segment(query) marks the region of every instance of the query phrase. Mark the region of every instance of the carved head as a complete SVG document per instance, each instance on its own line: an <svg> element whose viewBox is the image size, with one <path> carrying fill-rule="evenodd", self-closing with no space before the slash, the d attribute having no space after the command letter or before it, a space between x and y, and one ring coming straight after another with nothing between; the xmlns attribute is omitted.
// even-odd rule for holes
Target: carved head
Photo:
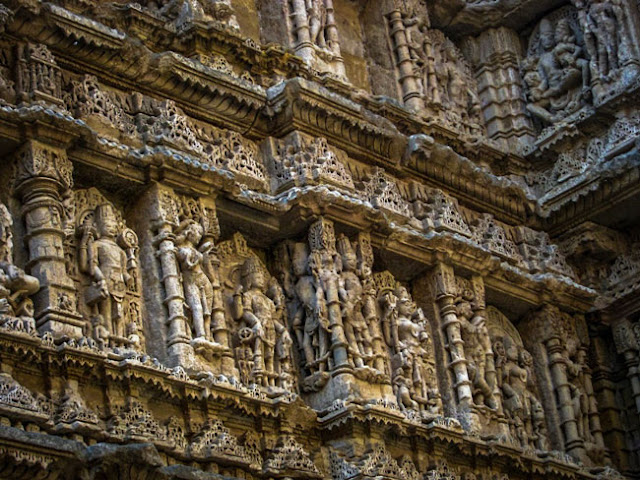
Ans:
<svg viewBox="0 0 640 480"><path fill-rule="evenodd" d="M468 320L473 316L473 312L470 301L464 300L460 300L456 305L456 312L459 317L463 317Z"/></svg>
<svg viewBox="0 0 640 480"><path fill-rule="evenodd" d="M118 222L112 205L108 204L101 204L96 209L96 222L99 235L103 238L115 238L118 233Z"/></svg>
<svg viewBox="0 0 640 480"><path fill-rule="evenodd" d="M352 247L350 240L344 235L340 235L338 242L338 250L341 255L342 261L342 266L345 271L355 271L357 266L357 257L355 252Z"/></svg>
<svg viewBox="0 0 640 480"><path fill-rule="evenodd" d="M203 227L198 223L192 220L187 220L182 222L178 230L179 231L178 240L180 242L186 241L194 245L198 245L203 237L204 231Z"/></svg>
<svg viewBox="0 0 640 480"><path fill-rule="evenodd" d="M493 349L494 353L497 357L502 358L506 357L506 352L504 344L501 340L496 340L493 344Z"/></svg>
<svg viewBox="0 0 640 480"><path fill-rule="evenodd" d="M265 274L260 261L254 257L249 257L244 263L242 267L242 277L245 288L250 289L254 288L263 291L266 286Z"/></svg>
<svg viewBox="0 0 640 480"><path fill-rule="evenodd" d="M545 51L551 51L555 45L555 35L553 27L550 21L545 18L540 23L540 41L542 46Z"/></svg>
<svg viewBox="0 0 640 480"><path fill-rule="evenodd" d="M555 36L558 42L571 43L571 44L575 43L575 37L571 28L568 18L560 18L557 22L556 27Z"/></svg>
<svg viewBox="0 0 640 480"><path fill-rule="evenodd" d="M417 308L417 307L413 301L411 296L408 291L404 286L399 286L394 292L397 299L397 305L399 313L406 316L411 316Z"/></svg>
<svg viewBox="0 0 640 480"><path fill-rule="evenodd" d="M529 367L533 365L533 358L530 353L526 350L524 349L520 349L518 357L519 363L521 366L525 367Z"/></svg>

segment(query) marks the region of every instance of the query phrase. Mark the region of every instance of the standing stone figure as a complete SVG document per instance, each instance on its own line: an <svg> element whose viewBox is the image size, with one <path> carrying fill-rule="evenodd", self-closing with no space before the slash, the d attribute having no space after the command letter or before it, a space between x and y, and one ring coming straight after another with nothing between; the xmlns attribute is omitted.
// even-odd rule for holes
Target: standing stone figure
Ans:
<svg viewBox="0 0 640 480"><path fill-rule="evenodd" d="M487 378L488 368L488 355L493 356L490 338L483 317L478 315L474 315L471 305L467 300L460 300L457 305L457 315L460 322L462 339L464 340L464 352L467 363L468 374L473 386L473 391L474 403L477 405L485 405L492 409L496 409L497 405L492 388L489 383Z"/></svg>
<svg viewBox="0 0 640 480"><path fill-rule="evenodd" d="M214 245L210 242L206 242L200 246L204 233L203 226L193 220L186 220L181 223L176 232L176 254L181 270L185 301L191 316L191 333L193 339L210 340L211 336L210 330L213 296L212 275L210 271L211 265L208 258Z"/></svg>
<svg viewBox="0 0 640 480"><path fill-rule="evenodd" d="M327 15L324 0L305 0L307 16L308 20L311 42L321 48L325 48L326 46L325 30L327 19Z"/></svg>
<svg viewBox="0 0 640 480"><path fill-rule="evenodd" d="M113 343L122 344L126 342L125 316L123 309L123 303L127 288L132 280L132 276L128 269L126 252L119 246L116 240L118 233L118 222L113 207L109 204L102 204L95 209L95 224L87 224L83 225L78 257L80 270L91 278L92 283L85 292L85 301L90 306L95 307L97 316L102 317L97 323L102 325L110 331Z"/></svg>
<svg viewBox="0 0 640 480"><path fill-rule="evenodd" d="M436 415L441 412L442 406L439 393L435 385L435 373L429 366L428 360L432 355L432 349L426 327L426 320L421 309L417 308L406 288L399 285L395 290L384 293L381 299L383 310L383 317L382 321L385 338L393 353L392 364L392 382L398 403L402 408L420 411L425 415Z"/></svg>
<svg viewBox="0 0 640 480"><path fill-rule="evenodd" d="M240 322L239 335L240 349L249 353L251 357L249 364L253 370L244 372L249 382L268 387L282 387L281 374L285 373L285 377L289 377L289 372L282 372L280 361L284 360L285 366L289 361L289 353L282 350L289 347L291 343L289 335L284 326L279 322L277 317L278 313L275 301L267 296L267 283L264 268L256 257L250 257L243 263L241 271L241 284L237 287L233 297L233 310L235 319ZM277 296L283 292L276 292Z"/></svg>
<svg viewBox="0 0 640 480"><path fill-rule="evenodd" d="M578 17L583 30L585 44L591 59L591 70L594 78L606 81L612 80L614 72L620 67L619 57L621 44L626 39L623 31L625 14L622 6L618 0L574 0L574 4L578 10Z"/></svg>

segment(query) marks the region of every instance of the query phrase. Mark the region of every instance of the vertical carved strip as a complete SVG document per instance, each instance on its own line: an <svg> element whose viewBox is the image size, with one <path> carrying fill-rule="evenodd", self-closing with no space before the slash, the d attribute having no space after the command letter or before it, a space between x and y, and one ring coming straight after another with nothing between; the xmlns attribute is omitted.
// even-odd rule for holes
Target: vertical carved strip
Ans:
<svg viewBox="0 0 640 480"><path fill-rule="evenodd" d="M399 73L399 80L401 87L404 104L411 109L418 111L424 108L424 104L414 69L414 62L411 56L406 33L403 21L402 14L399 10L395 10L388 14L388 18L390 33L394 49L396 63Z"/></svg>
<svg viewBox="0 0 640 480"><path fill-rule="evenodd" d="M76 295L72 280L67 275L63 244L64 240L62 194L72 187L72 165L63 150L32 140L24 145L17 153L15 184L15 194L23 203L23 216L26 226L26 237L29 253L28 271L41 282L41 289L34 297L36 322L41 331L50 331L56 336L69 336L77 338L83 335L81 317L75 310L75 301L71 301L72 309L62 308L59 301L63 298L75 299Z"/></svg>
<svg viewBox="0 0 640 480"><path fill-rule="evenodd" d="M464 353L464 341L462 340L460 323L457 317L454 301L456 289L453 268L440 262L434 270L434 276L436 296L436 302L442 322L442 328L445 333L448 344L449 354L449 362L448 366L455 378L455 383L454 387L457 395L459 407L468 408L473 404L472 391L467 369L467 363Z"/></svg>

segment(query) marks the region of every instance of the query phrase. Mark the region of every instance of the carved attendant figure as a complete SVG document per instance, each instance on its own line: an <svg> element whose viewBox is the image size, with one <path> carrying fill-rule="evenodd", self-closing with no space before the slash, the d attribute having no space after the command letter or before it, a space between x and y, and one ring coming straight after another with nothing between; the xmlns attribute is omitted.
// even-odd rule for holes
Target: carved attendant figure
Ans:
<svg viewBox="0 0 640 480"><path fill-rule="evenodd" d="M184 220L177 230L176 243L176 255L179 262L182 275L184 293L186 303L191 313L192 323L192 338L210 340L210 327L213 296L213 288L209 270L211 266L207 258L213 246L209 241L200 246L203 235L203 226L192 220Z"/></svg>
<svg viewBox="0 0 640 480"><path fill-rule="evenodd" d="M95 213L95 222L97 229L97 239L92 225L85 225L79 248L79 262L81 270L91 277L93 283L85 295L86 304L97 306L97 312L110 327L111 334L119 338L124 338L126 333L124 320L123 302L127 287L132 278L127 269L127 257L125 252L115 240L118 233L118 224L112 205L104 204L97 207Z"/></svg>

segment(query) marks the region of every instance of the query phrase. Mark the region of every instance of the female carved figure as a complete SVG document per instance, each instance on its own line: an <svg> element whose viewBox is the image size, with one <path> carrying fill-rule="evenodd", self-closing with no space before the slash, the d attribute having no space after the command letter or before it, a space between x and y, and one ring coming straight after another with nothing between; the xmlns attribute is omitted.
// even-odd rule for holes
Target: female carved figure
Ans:
<svg viewBox="0 0 640 480"><path fill-rule="evenodd" d="M324 4L324 0L305 0L306 4L306 8L309 27L310 32L311 42L322 48L326 47L325 31L326 21L326 9Z"/></svg>
<svg viewBox="0 0 640 480"><path fill-rule="evenodd" d="M399 287L393 292L387 292L381 300L384 306L383 327L387 343L394 351L393 383L400 405L406 408L419 408L432 413L438 413L441 406L439 394L433 384L428 365L428 359L431 355L428 335L425 326L425 320L421 309L417 308L405 287Z"/></svg>
<svg viewBox="0 0 640 480"><path fill-rule="evenodd" d="M210 328L213 297L213 288L211 278L209 255L213 247L212 243L206 242L200 246L204 231L203 226L192 220L185 220L178 228L176 239L176 254L180 267L186 304L191 314L192 326L192 338L210 340Z"/></svg>
<svg viewBox="0 0 640 480"><path fill-rule="evenodd" d="M118 223L112 205L104 204L96 207L95 216L96 232L92 225L85 225L79 247L79 263L81 271L90 276L93 282L85 294L85 299L88 305L97 307L98 314L103 318L104 324L108 325L111 335L122 339L126 336L124 320L123 303L128 284L132 281L132 276L127 270L127 257L125 251L117 244L116 239L118 232Z"/></svg>

